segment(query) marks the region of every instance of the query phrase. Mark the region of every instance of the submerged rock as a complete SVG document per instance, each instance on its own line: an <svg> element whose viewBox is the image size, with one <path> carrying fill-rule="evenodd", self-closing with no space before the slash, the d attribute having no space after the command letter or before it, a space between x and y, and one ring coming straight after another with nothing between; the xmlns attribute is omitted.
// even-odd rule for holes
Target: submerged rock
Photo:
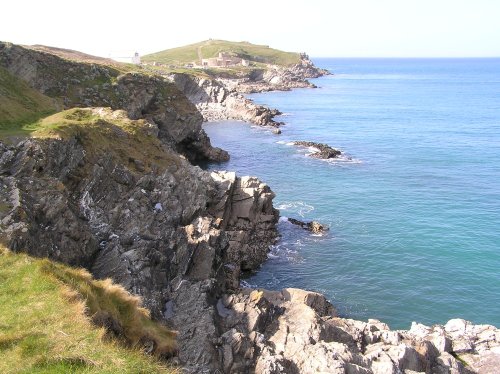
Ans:
<svg viewBox="0 0 500 374"><path fill-rule="evenodd" d="M321 159L327 159L336 158L341 156L342 152L326 144L306 141L294 141L293 144L297 146L304 147L311 147L317 150L311 154L310 153L310 157Z"/></svg>

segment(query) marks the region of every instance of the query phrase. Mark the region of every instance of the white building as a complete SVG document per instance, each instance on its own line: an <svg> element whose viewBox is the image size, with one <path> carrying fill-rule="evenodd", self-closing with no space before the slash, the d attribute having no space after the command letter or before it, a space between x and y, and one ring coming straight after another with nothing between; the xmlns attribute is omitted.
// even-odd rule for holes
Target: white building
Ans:
<svg viewBox="0 0 500 374"><path fill-rule="evenodd" d="M139 53L137 52L135 52L134 56L132 58L132 63L138 65L141 63L141 59Z"/></svg>

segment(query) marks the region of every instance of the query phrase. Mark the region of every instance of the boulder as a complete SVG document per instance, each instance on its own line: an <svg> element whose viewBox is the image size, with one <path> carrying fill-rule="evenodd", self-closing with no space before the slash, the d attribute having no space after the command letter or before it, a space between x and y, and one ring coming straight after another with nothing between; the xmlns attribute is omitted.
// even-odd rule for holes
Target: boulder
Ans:
<svg viewBox="0 0 500 374"><path fill-rule="evenodd" d="M312 221L306 222L302 221L292 218L288 218L288 221L293 224L299 226L304 229L310 231L315 234L322 234L328 230L328 228L316 221Z"/></svg>

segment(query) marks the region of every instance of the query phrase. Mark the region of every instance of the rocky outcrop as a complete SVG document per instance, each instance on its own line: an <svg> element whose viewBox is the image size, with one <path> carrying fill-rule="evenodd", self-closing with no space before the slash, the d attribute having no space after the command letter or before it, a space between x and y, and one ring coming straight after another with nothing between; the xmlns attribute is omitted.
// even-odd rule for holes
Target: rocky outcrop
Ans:
<svg viewBox="0 0 500 374"><path fill-rule="evenodd" d="M293 144L300 147L312 148L315 150L309 156L314 158L323 159L327 159L336 158L341 156L342 152L326 144L306 141L294 141Z"/></svg>
<svg viewBox="0 0 500 374"><path fill-rule="evenodd" d="M276 121L274 117L281 114L278 110L259 105L244 97L241 93L249 93L280 90L289 90L293 88L315 87L306 78L314 78L331 73L323 69L317 68L307 56L302 54L300 63L290 66L269 65L264 69L255 69L247 76L243 78L232 79L222 78L208 78L187 74L174 74L170 77L177 86L199 110L203 115L205 121L234 120L241 120L261 126L279 127L285 123ZM280 130L273 133L279 134Z"/></svg>
<svg viewBox="0 0 500 374"><path fill-rule="evenodd" d="M306 222L302 221L292 218L288 218L289 222L315 234L321 234L328 230L328 228L316 221L312 221Z"/></svg>
<svg viewBox="0 0 500 374"><path fill-rule="evenodd" d="M285 91L297 88L315 88L316 86L308 81L309 78L318 78L318 77L331 74L329 71L316 67L306 54L301 54L301 58L299 63L289 66L269 65L264 69L255 71L246 79L240 80L235 87L238 92L245 93L252 93L278 90Z"/></svg>
<svg viewBox="0 0 500 374"><path fill-rule="evenodd" d="M12 249L86 268L99 278L110 277L143 299L155 318L163 321L178 332L179 362L187 373L306 373L317 372L340 373L494 373L500 361L500 331L493 326L472 324L462 320L452 320L443 326L425 326L415 323L409 331L393 331L377 319L364 322L336 317L332 306L321 294L294 289L275 291L238 289L240 272L257 269L265 259L269 246L277 239L276 224L279 215L272 205L273 193L267 185L252 177L240 177L228 172L206 173L185 159L210 158L208 138L200 130L201 117L177 88L160 78L131 73L123 74L105 66L77 63L44 53L0 43L0 64L42 92L61 101L62 107L102 103L125 110L102 108L76 109L55 115L51 126L16 145L0 145L0 240ZM227 91L214 89L208 96L219 96L222 103ZM192 94L204 94L193 86ZM190 81L200 88L199 81Z"/></svg>
<svg viewBox="0 0 500 374"><path fill-rule="evenodd" d="M494 373L500 358L500 330L491 325L475 325L463 320L452 320L443 326L437 325L430 327L414 323L409 331L394 331L378 320L358 321L336 317L333 308L321 294L295 289L285 289L281 291L271 291L244 289L239 294L225 295L220 299L219 314L224 331L218 342L225 373L240 373L253 372L254 367L256 373L364 373Z"/></svg>
<svg viewBox="0 0 500 374"><path fill-rule="evenodd" d="M186 74L174 74L172 77L173 81L177 86L197 108L202 114L205 121L234 120L239 120L249 122L261 126L279 127L284 123L274 121L274 117L282 113L277 110L258 105L236 92L234 88L232 89L226 84L218 80L198 77Z"/></svg>
<svg viewBox="0 0 500 374"><path fill-rule="evenodd" d="M212 215L222 220L221 228L226 232L229 242L229 246L226 253L226 265L232 275L228 279L231 283L231 289L237 289L239 285L239 272L255 270L267 259L269 245L274 243L278 238L276 227L279 217L279 212L272 206L272 200L275 196L268 186L255 177L237 177L234 172L212 172L212 178L219 184L218 194L215 199L218 203L209 210Z"/></svg>
<svg viewBox="0 0 500 374"><path fill-rule="evenodd" d="M60 109L78 107L104 106L125 110L130 118L135 119L143 118L158 125L160 139L193 161L205 160L223 161L229 158L227 152L211 146L209 138L201 127L202 117L195 107L172 83L161 77L133 72L123 72L112 66L69 60L44 51L0 42L0 64L12 74L26 81L31 87L56 100Z"/></svg>

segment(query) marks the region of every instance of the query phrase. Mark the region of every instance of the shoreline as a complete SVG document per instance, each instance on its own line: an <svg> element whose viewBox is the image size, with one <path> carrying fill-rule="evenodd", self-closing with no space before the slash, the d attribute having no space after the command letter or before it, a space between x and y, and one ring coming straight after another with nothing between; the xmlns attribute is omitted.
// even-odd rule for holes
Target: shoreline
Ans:
<svg viewBox="0 0 500 374"><path fill-rule="evenodd" d="M454 373L491 372L500 361L500 330L489 324L476 325L461 319L451 319L445 325L435 324L430 327L412 321L410 330L392 330L384 323L375 319L370 319L366 322L336 317L334 308L324 296L315 292L296 289L284 289L280 291L270 291L260 288L255 289L242 287L241 292L250 297L238 301L256 309L259 315L267 313L251 301L256 291L261 299L277 308L284 308L283 318L287 321L279 328L287 330L275 332L273 337L280 336L272 342L291 352L309 352L305 354L278 354L272 346L261 344L258 349L269 354L260 356L255 364L258 370L267 370L271 367L279 367L281 372L295 372L286 370L289 361L300 362L299 372L307 372L314 369L313 362L329 362L320 370L331 370L336 364L328 360L329 355L336 355L336 348L328 347L329 339L347 345L351 355L362 354L353 362L344 358L346 365L358 365L358 360L366 360L368 356L373 360L367 373L382 373L403 370L419 372L439 372L443 370L449 370ZM319 339L311 332L316 325L321 325L320 331L335 329L335 337L325 338L319 332ZM237 295L231 295L227 301L223 298L224 309L230 310L239 304L232 299ZM309 320L295 314L300 309L302 314L312 309L314 316ZM310 325L310 329L305 336L303 330L292 327L298 324ZM315 347L319 342L328 353L317 355ZM302 343L287 347L289 338ZM303 301L294 296L295 292L305 295ZM485 346L474 346L474 342L487 342ZM272 91L263 86L262 92ZM374 332L374 336L366 335L369 331ZM340 340L338 334L347 334ZM313 339L313 343L307 343L308 338ZM310 297L316 300L309 304ZM268 335L265 329L262 334ZM251 329L245 333L252 333ZM364 368L358 366L357 370Z"/></svg>
<svg viewBox="0 0 500 374"><path fill-rule="evenodd" d="M204 78L182 73L168 76L176 85L197 108L203 116L205 122L228 120L238 120L269 128L276 134L280 133L279 127L284 126L284 122L274 120L275 117L283 114L280 110L262 105L256 104L252 100L247 98L243 94L278 91L289 91L296 88L318 88L307 80L333 74L325 69L317 68L307 56L303 55L301 63L291 67L270 66L267 71L255 77L241 79L230 79Z"/></svg>

